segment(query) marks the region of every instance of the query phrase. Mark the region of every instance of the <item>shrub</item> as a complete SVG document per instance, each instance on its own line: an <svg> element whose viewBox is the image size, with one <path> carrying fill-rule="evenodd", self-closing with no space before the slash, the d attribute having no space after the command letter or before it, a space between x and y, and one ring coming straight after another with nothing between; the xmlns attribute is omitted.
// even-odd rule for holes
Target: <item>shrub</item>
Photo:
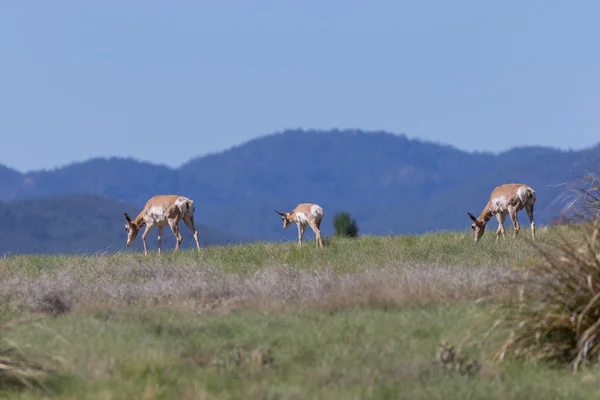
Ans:
<svg viewBox="0 0 600 400"><path fill-rule="evenodd" d="M72 305L66 293L58 291L50 291L42 296L41 298L37 299L35 304L33 308L36 311L55 316L67 313L72 310Z"/></svg>
<svg viewBox="0 0 600 400"><path fill-rule="evenodd" d="M600 216L600 171L589 169L588 173L575 180L572 190L574 199L570 201L561 217L573 221L584 221L593 219Z"/></svg>
<svg viewBox="0 0 600 400"><path fill-rule="evenodd" d="M518 309L511 309L508 315L514 328L510 336L496 354L497 359L502 360L506 354L525 361L548 361L566 363L571 363L575 371L583 361L596 363L600 362L600 253L599 228L600 218L585 224L579 238L568 240L561 236L559 243L551 249L545 250L538 249L543 257L543 261L536 263L526 270L528 277L523 283L523 297Z"/></svg>
<svg viewBox="0 0 600 400"><path fill-rule="evenodd" d="M355 219L352 219L349 213L344 212L340 212L335 215L333 219L333 223L336 236L355 237L359 236L358 235L358 227Z"/></svg>

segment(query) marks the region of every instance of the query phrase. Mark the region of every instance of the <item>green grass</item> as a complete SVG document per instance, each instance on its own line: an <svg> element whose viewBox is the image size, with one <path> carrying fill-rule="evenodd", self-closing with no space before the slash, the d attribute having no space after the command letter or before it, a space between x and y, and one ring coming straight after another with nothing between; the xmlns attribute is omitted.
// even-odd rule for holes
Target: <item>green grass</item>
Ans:
<svg viewBox="0 0 600 400"><path fill-rule="evenodd" d="M297 250L294 244L258 244L229 248L206 248L200 256L192 251L161 255L124 254L94 257L56 257L22 256L0 260L0 318L15 323L5 334L29 354L43 357L44 365L58 371L44 381L53 398L131 399L136 398L220 399L230 398L301 399L309 398L446 399L499 399L594 398L599 391L600 375L594 370L584 370L573 376L568 369L508 362L492 364L492 354L507 336L507 326L489 330L496 317L494 300L514 295L511 289L498 280L515 272L515 266L539 257L526 241L526 228L521 237L495 243L495 234L486 234L482 243L474 244L471 234L455 233L331 240L323 252L307 241L305 249ZM443 339L462 345L465 352L483 362L484 369L475 377L447 374L435 359L436 346ZM0 398L41 398L45 392L9 386L0 390ZM562 227L539 232L538 244L556 246L558 232L573 236L577 228ZM274 359L266 364L236 363L237 355L257 354L268 348Z"/></svg>
<svg viewBox="0 0 600 400"><path fill-rule="evenodd" d="M51 353L61 360L62 375L48 380L47 384L57 398L143 398L142 393L148 398L230 398L441 398L537 399L556 398L591 398L597 393L599 381L591 374L571 375L567 372L538 366L504 365L500 368L488 363L489 372L481 377L446 376L434 360L435 345L444 337L457 342L465 336L474 318L485 322L485 308L465 305L456 305L449 307L427 308L351 310L332 314L309 312L264 314L260 313L237 313L201 317L164 310L136 310L113 314L100 312L68 315L45 321L46 331L26 325L12 332L12 336L32 345L29 351ZM246 352L266 347L272 351L273 362L264 366L237 365L231 360L237 349ZM484 360L491 343L476 341L465 349ZM15 399L33 397L33 392L14 392ZM492 379L497 372L503 373L502 380Z"/></svg>
<svg viewBox="0 0 600 400"><path fill-rule="evenodd" d="M528 243L530 232L523 228L518 239L511 238L512 232L507 232L507 239L495 243L495 232L487 232L479 243L475 243L470 232L433 233L421 235L391 236L363 236L358 239L328 238L325 251L315 248L313 241L304 239L304 249L297 249L295 243L256 243L243 246L224 247L218 246L203 248L200 255L193 251L188 250L179 252L165 251L159 258L164 265L194 263L213 266L227 272L248 273L273 265L281 266L289 265L300 268L322 269L327 268L339 272L353 272L375 267L388 267L395 264L413 261L425 264L441 264L467 266L506 265L532 257L537 257L537 253ZM41 256L35 255L13 256L0 263L0 273L17 270L23 273L36 274L45 271L60 270L66 264L71 265L75 264L82 269L102 263L107 267L117 266L129 263L134 264L144 263L149 259L140 252L126 252L113 255L101 256ZM577 232L578 228L562 226L553 228L547 232L539 231L537 243L546 246L551 246L557 243L557 234L562 233L569 236ZM156 248L151 248L150 259L156 259Z"/></svg>

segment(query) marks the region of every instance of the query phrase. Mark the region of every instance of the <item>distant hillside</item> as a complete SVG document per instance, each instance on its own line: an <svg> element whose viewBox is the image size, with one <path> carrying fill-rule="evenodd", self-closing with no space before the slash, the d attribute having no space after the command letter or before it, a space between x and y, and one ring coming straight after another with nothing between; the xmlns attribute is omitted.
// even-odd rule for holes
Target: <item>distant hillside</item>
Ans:
<svg viewBox="0 0 600 400"><path fill-rule="evenodd" d="M0 204L0 254L23 253L93 253L106 250L110 251L125 250L126 239L124 212L137 216L138 208L115 201L92 195L71 195L12 202ZM213 229L200 225L196 225L202 245L224 244L238 240ZM175 244L174 234L167 228L163 242L163 248L172 250ZM195 247L194 239L182 222L181 227L184 238L183 247ZM156 227L149 236L148 245L154 252L156 249L157 231ZM144 249L139 235L131 249L139 250Z"/></svg>
<svg viewBox="0 0 600 400"><path fill-rule="evenodd" d="M257 240L296 240L295 226L283 232L279 219L272 209L290 210L299 202L316 202L323 206L326 214L322 230L325 235L332 233L331 219L337 211L348 211L357 219L362 233L379 234L419 233L429 230L467 230L470 223L465 212L480 213L492 189L500 183L521 182L530 184L538 193L536 219L540 226L559 214L566 183L589 167L598 166L600 146L581 151L565 151L542 147L519 147L500 154L464 152L453 147L409 139L405 136L381 132L341 131L289 131L257 138L223 152L193 159L177 169L120 158L95 159L52 170L23 174L7 169L0 169L0 200L17 200L84 193L94 194L121 201L139 207L151 196L158 193L176 193L192 197L197 205L197 221L234 236Z"/></svg>

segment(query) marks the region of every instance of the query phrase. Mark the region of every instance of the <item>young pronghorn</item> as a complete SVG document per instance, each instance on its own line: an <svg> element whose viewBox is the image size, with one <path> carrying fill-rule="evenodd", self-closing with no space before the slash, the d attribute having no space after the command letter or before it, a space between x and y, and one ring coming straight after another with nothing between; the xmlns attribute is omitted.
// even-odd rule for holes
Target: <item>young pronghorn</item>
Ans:
<svg viewBox="0 0 600 400"><path fill-rule="evenodd" d="M126 212L124 215L126 220L125 229L127 232L127 247L132 245L140 229L145 225L146 229L142 235L142 239L144 247L144 254L148 255L146 240L147 235L154 226L158 226L158 254L160 255L164 227L168 224L176 237L177 241L175 251L179 249L183 238L179 228L179 222L183 219L185 224L193 234L195 239L198 251L200 251L200 245L197 232L194 225L194 213L195 209L193 201L185 197L176 195L157 195L148 200L143 209L136 218L132 220Z"/></svg>
<svg viewBox="0 0 600 400"><path fill-rule="evenodd" d="M532 238L535 240L535 225L533 215L534 205L536 201L536 193L532 188L524 184L504 184L497 187L493 190L485 207L477 219L471 213L467 213L473 221L471 227L474 232L474 239L476 242L484 235L486 225L495 214L499 224L496 234L497 234L496 241L498 241L500 233L506 239L505 233L504 224L507 215L510 216L514 229L515 238L520 230L520 226L517 213L525 207L531 226Z"/></svg>
<svg viewBox="0 0 600 400"><path fill-rule="evenodd" d="M298 229L298 247L302 249L302 237L308 224L316 234L316 246L323 248L320 227L321 222L324 215L324 211L319 205L306 203L301 203L292 212L285 213L275 210L281 217L283 221L283 229L287 229L292 222L296 222Z"/></svg>

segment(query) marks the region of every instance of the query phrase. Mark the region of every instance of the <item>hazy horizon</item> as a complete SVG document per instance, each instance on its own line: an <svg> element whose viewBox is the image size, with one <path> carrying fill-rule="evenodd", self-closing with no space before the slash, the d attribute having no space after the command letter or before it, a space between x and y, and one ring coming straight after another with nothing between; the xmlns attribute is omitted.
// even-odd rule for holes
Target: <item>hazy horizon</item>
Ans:
<svg viewBox="0 0 600 400"><path fill-rule="evenodd" d="M402 133L412 138L451 145L462 150L499 152L518 146L537 145L565 149L581 149L596 145L600 124L596 106L600 101L600 52L593 50L600 30L595 18L600 12L600 3L588 0L572 3L538 0L485 3L462 0L451 2L401 2L389 0L369 4L355 0L288 2L203 2L167 5L157 0L121 2L82 2L67 0L57 3L10 2L2 5L0 15L0 43L3 49L3 61L0 65L0 130L4 138L0 147L0 163L21 171L48 169L97 157L128 157L174 167L196 156L218 152L262 135L289 129L353 129Z"/></svg>

